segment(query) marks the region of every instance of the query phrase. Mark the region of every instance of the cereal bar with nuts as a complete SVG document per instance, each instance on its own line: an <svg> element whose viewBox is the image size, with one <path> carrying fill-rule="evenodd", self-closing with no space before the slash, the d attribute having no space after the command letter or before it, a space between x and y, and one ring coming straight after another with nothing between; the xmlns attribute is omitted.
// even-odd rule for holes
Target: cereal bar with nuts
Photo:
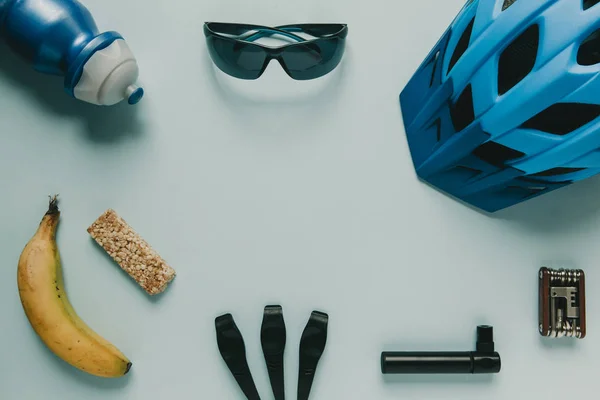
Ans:
<svg viewBox="0 0 600 400"><path fill-rule="evenodd" d="M176 275L175 271L149 246L147 242L143 239L113 210L109 209L98 218L87 230L91 236L119 265L125 271L150 295L154 295L163 292Z"/></svg>

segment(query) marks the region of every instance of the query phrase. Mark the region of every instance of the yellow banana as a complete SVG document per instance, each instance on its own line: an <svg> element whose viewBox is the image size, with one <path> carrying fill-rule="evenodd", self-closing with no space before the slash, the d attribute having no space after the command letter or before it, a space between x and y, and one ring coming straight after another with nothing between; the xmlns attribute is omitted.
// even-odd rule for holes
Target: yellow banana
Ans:
<svg viewBox="0 0 600 400"><path fill-rule="evenodd" d="M57 204L57 197L51 197L49 208L42 220L37 231L24 249L19 260L17 277L19 293L24 310L32 327L46 345L59 357L70 364L90 374L105 377L119 377L125 375L130 369L132 364L126 356L113 345L97 334L82 321L71 306L64 289L60 258L55 238L56 230L60 215Z"/></svg>

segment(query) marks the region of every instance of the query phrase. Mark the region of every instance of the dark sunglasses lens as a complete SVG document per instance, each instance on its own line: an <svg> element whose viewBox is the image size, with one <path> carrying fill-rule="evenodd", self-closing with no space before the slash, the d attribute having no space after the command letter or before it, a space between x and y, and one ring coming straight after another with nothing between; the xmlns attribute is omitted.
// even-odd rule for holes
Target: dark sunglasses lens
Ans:
<svg viewBox="0 0 600 400"><path fill-rule="evenodd" d="M238 41L209 36L207 42L209 52L213 61L218 68L227 74L240 79L257 79L262 73L264 68L266 57L266 53L259 47L255 45Z"/></svg>
<svg viewBox="0 0 600 400"><path fill-rule="evenodd" d="M316 41L306 44L299 44L286 48L282 55L283 65L290 77L297 80L303 80L314 79L325 75L332 71L340 62L344 52L345 40L336 38Z"/></svg>

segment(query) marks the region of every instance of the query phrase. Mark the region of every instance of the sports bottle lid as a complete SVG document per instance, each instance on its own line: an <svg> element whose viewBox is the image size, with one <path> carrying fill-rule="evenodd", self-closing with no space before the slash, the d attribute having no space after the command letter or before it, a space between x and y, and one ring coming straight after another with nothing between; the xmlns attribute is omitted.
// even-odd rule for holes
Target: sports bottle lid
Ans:
<svg viewBox="0 0 600 400"><path fill-rule="evenodd" d="M139 75L137 62L126 42L121 39L117 39L107 47L95 52L84 65L80 79L73 91L75 98L90 103L98 105L113 105L125 99L131 104L135 104L140 101L144 93L143 89L135 84Z"/></svg>

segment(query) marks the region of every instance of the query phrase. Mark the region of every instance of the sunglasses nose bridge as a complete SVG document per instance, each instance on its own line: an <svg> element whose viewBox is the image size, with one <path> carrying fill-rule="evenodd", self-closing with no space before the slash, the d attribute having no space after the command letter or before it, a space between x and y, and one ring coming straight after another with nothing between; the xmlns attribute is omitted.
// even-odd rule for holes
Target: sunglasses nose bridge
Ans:
<svg viewBox="0 0 600 400"><path fill-rule="evenodd" d="M284 48L270 48L268 51L268 58L273 59L280 59L283 52L284 52Z"/></svg>
<svg viewBox="0 0 600 400"><path fill-rule="evenodd" d="M284 64L282 56L284 49L278 48L271 48L266 51L265 68L272 62L270 61L276 60L283 68Z"/></svg>

